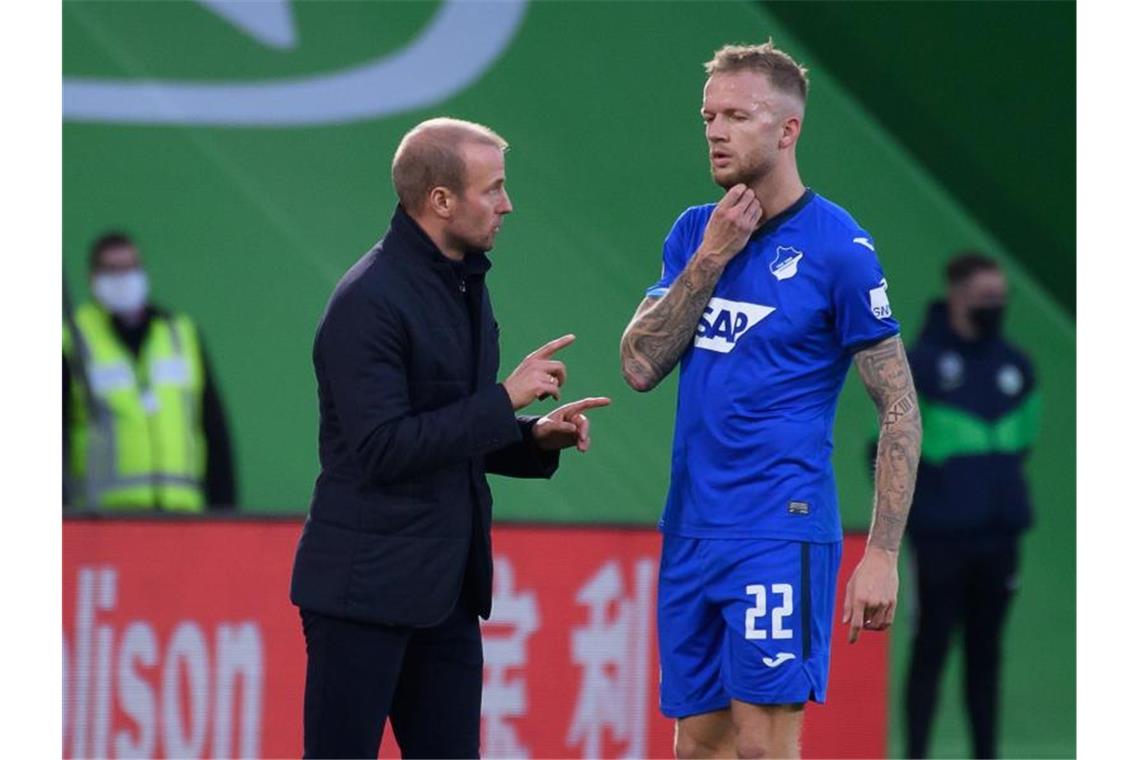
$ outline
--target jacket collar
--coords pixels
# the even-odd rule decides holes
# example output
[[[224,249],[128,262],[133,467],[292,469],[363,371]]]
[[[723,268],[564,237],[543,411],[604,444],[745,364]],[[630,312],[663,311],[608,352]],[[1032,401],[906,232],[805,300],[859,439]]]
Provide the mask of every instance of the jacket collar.
[[[469,252],[462,262],[457,262],[445,256],[439,248],[413,218],[405,211],[401,205],[397,204],[386,240],[397,243],[399,248],[407,250],[409,260],[425,263],[433,267],[449,267],[461,270],[466,275],[484,275],[493,265],[485,252]]]

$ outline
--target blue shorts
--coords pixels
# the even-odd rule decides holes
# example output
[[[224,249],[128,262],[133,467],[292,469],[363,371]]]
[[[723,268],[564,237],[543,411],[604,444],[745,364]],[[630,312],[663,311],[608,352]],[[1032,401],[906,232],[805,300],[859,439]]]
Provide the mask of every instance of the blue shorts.
[[[783,540],[753,539],[695,539],[665,533],[658,584],[658,631],[661,668],[660,710],[668,717],[676,718],[725,709],[732,699],[755,704],[799,704],[810,700],[823,703],[826,695],[832,626],[842,542],[820,544]]]

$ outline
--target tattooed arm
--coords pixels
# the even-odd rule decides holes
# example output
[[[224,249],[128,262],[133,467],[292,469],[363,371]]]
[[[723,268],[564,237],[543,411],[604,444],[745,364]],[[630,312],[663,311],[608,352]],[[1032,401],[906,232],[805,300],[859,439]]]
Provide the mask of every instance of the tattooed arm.
[[[887,628],[893,620],[898,588],[897,559],[911,503],[921,448],[922,428],[916,393],[901,338],[894,336],[856,354],[854,360],[863,381],[879,412],[880,430],[876,462],[874,507],[867,549],[847,588],[843,622],[850,623],[849,641],[856,641],[861,628],[880,630]]]
[[[691,344],[701,315],[727,262],[711,256],[701,256],[699,251],[681,273],[665,296],[660,298],[649,297],[642,302],[623,335],[621,343],[622,374],[628,384],[636,391],[643,392],[653,389],[675,366],[687,347]]]
[[[692,341],[700,318],[725,267],[744,246],[764,213],[752,190],[738,184],[727,192],[712,213],[699,247],[663,298],[647,298],[641,303],[621,339],[622,376],[633,389],[642,392],[651,390],[671,371]]]
[[[921,446],[922,428],[915,388],[901,339],[896,336],[855,354],[854,360],[863,381],[879,412],[880,430],[876,461],[875,486],[875,501],[868,545],[889,551],[899,551],[913,494]]]

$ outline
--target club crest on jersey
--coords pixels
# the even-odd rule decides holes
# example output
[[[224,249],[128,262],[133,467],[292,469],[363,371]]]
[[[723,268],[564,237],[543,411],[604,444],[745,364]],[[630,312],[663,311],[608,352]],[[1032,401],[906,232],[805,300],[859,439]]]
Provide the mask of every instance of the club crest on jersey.
[[[721,353],[730,353],[748,330],[775,311],[774,307],[758,304],[732,301],[715,297],[710,299],[699,321],[694,342],[695,347],[706,349]]]
[[[769,266],[771,272],[780,282],[796,275],[798,270],[798,264],[804,253],[790,246],[777,246],[776,255]]]

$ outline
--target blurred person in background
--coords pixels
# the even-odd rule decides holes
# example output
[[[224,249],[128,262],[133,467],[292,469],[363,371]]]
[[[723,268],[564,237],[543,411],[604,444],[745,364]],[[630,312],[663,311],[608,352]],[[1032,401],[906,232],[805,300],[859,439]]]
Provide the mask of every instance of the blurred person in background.
[[[907,756],[921,758],[927,754],[939,680],[954,630],[963,627],[965,651],[965,696],[975,758],[995,757],[1001,632],[1017,580],[1020,535],[1031,525],[1031,506],[1022,467],[1037,433],[1040,403],[1031,362],[1024,353],[1003,337],[1002,327],[1007,301],[1007,282],[996,261],[972,251],[956,256],[946,267],[946,298],[930,304],[923,332],[908,352],[920,401],[925,431],[913,505],[907,530],[917,572],[917,616],[906,688]]]
[[[90,287],[95,300],[66,311],[63,334],[63,434],[65,506],[113,510],[156,510],[188,513],[232,509],[237,501],[232,449],[223,406],[197,327],[188,316],[163,309],[149,301],[149,282],[136,243],[126,234],[112,231],[98,238],[90,248]]]
[[[505,140],[485,126],[453,119],[431,119],[405,134],[392,161],[392,182],[399,200],[386,235],[339,280],[320,320],[313,350],[320,415],[320,472],[296,555],[290,597],[300,610],[307,655],[304,713],[304,757],[376,757],[388,717],[404,757],[478,757],[483,667],[480,617],[489,618],[492,598],[491,493],[485,474],[550,479],[558,467],[560,449],[575,447],[584,453],[591,443],[585,410],[610,403],[606,398],[590,398],[563,405],[542,418],[515,413],[547,395],[559,398],[567,368],[554,354],[572,342],[574,335],[559,337],[527,356],[505,380],[499,383],[499,333],[485,280],[495,238],[512,205],[505,189]],[[556,299],[573,302],[564,282],[535,282]]]

